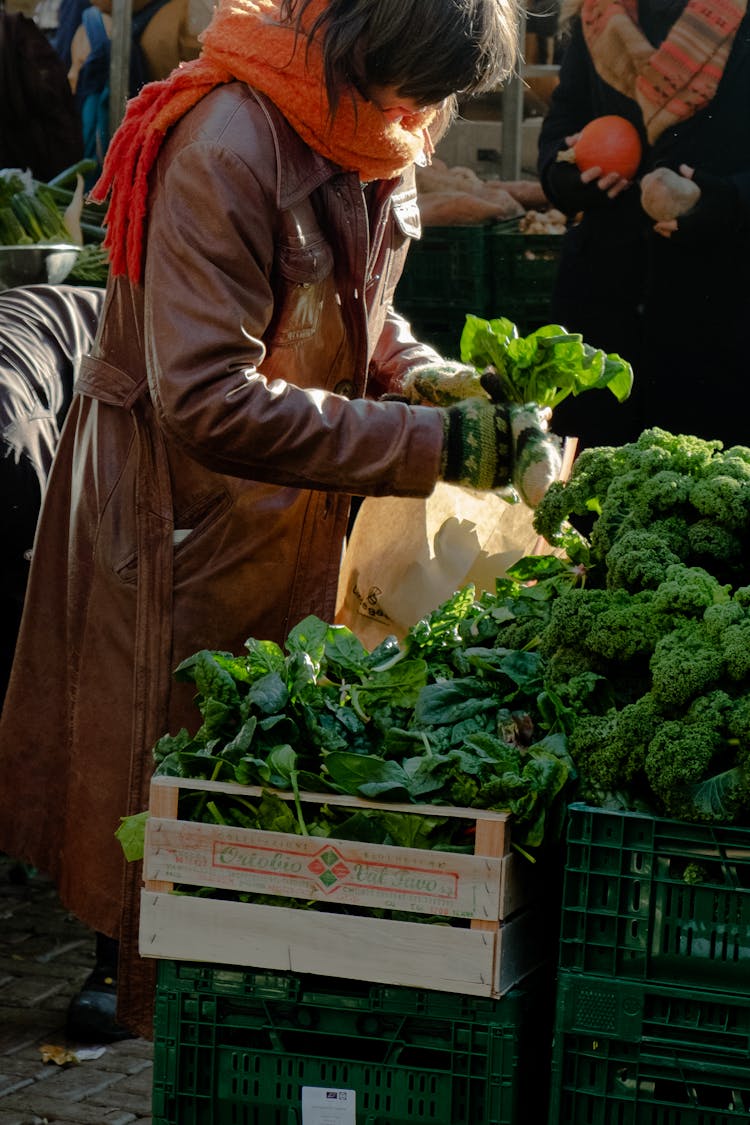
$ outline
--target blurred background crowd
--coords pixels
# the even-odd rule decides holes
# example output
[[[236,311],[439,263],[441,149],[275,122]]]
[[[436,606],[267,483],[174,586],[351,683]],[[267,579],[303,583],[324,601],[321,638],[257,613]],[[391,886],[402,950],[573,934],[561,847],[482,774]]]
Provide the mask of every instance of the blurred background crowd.
[[[112,0],[0,0],[0,167],[29,168],[36,178],[46,181],[84,157],[94,157],[100,164],[109,138],[109,79]],[[198,56],[198,33],[207,25],[212,9],[211,0],[132,0],[129,97],[147,81],[166,77],[179,62]]]

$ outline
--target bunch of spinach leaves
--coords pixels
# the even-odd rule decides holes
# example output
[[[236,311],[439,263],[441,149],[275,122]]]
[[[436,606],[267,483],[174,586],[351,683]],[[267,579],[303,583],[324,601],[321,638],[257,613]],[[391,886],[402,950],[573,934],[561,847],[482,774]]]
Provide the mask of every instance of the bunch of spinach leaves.
[[[534,402],[543,407],[554,408],[570,394],[577,395],[587,390],[608,388],[620,403],[628,398],[632,389],[633,373],[631,365],[615,353],[607,353],[584,342],[583,337],[558,325],[546,325],[525,336],[519,336],[516,325],[506,318],[488,320],[468,314],[460,342],[461,361],[482,370],[490,368],[494,373],[493,397],[498,401],[521,403]]]
[[[300,791],[341,793],[386,801],[509,810],[513,815],[513,843],[528,855],[558,831],[567,784],[575,774],[566,748],[561,704],[544,693],[541,659],[532,641],[548,620],[552,598],[576,579],[569,564],[552,555],[523,559],[496,583],[496,592],[478,597],[469,585],[411,628],[402,643],[391,636],[369,652],[351,630],[308,616],[291,631],[283,649],[269,640],[248,639],[243,653],[201,650],[182,662],[174,673],[177,680],[193,682],[202,722],[192,735],[186,729],[161,737],[154,748],[156,774],[225,781],[264,787],[260,801],[202,791],[185,791],[180,814],[192,819],[274,830],[419,847],[472,850],[465,820],[419,815],[321,805],[303,813]],[[267,791],[273,789],[293,792],[293,805]]]

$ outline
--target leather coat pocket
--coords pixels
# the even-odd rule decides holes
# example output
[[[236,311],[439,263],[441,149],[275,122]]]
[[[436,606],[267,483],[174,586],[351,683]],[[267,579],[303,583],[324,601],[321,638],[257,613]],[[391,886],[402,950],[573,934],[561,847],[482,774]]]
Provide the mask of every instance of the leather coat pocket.
[[[202,541],[205,536],[224,515],[231,505],[231,498],[225,490],[201,497],[182,513],[175,513],[173,538],[175,567],[179,566],[179,561]],[[125,582],[135,584],[138,576],[138,551],[131,551],[114,567],[118,577]],[[194,559],[190,559],[190,566],[195,565]]]
[[[321,238],[303,245],[281,247],[277,259],[277,310],[272,331],[275,345],[288,346],[313,336],[318,331],[326,294],[333,270],[333,254],[329,243]]]

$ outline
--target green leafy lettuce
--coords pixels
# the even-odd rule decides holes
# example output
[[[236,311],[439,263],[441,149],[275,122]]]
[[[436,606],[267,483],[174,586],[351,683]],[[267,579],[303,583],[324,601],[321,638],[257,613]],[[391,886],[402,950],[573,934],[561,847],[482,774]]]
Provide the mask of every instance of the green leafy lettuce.
[[[523,403],[533,402],[552,409],[570,394],[577,395],[587,390],[608,388],[621,403],[628,398],[632,387],[633,373],[631,365],[617,354],[608,354],[584,342],[580,334],[568,332],[559,325],[547,325],[521,338],[514,323],[505,318],[487,320],[468,314],[460,342],[461,360],[481,370],[492,368],[496,374],[498,383],[494,397],[510,402]]]

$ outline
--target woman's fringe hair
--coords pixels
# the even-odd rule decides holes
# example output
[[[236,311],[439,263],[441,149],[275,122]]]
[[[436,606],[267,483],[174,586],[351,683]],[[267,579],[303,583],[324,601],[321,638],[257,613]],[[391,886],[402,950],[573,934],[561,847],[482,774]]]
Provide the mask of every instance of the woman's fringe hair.
[[[299,33],[309,38],[322,33],[326,88],[333,112],[343,94],[352,87],[365,97],[370,86],[393,86],[402,95],[426,106],[495,89],[508,80],[517,68],[519,48],[519,0],[332,0],[311,24],[304,15],[312,0],[280,0],[280,17],[294,23]]]

